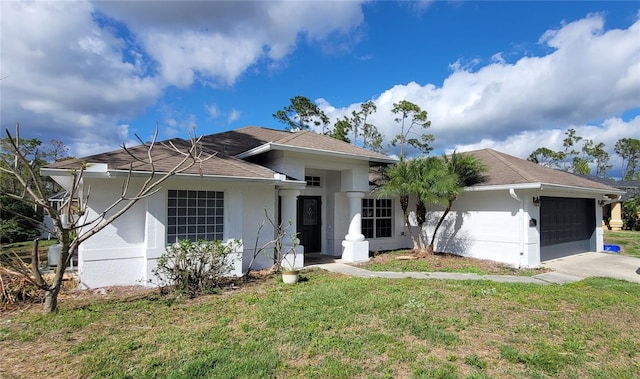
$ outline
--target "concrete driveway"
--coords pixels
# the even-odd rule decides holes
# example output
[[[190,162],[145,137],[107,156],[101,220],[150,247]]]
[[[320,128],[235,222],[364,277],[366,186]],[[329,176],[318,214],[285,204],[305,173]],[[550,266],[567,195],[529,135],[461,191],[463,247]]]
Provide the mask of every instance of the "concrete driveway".
[[[601,253],[589,252],[542,262],[542,267],[547,267],[555,271],[581,277],[591,277],[595,276],[606,277],[625,280],[640,283],[640,258],[636,258],[617,254]]]

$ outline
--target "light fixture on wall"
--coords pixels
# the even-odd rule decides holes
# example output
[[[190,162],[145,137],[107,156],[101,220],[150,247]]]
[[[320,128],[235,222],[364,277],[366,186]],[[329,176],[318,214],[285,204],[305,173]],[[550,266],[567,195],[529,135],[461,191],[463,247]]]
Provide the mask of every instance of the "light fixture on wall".
[[[540,206],[541,201],[539,196],[534,196],[532,201],[535,206]]]

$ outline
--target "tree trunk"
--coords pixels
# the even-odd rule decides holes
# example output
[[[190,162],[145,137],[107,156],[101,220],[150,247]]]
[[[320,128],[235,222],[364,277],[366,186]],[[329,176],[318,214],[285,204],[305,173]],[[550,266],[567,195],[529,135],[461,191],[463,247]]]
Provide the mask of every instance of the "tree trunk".
[[[62,246],[58,264],[52,284],[45,289],[45,301],[43,305],[43,313],[51,313],[57,311],[58,297],[60,291],[62,287],[64,275],[67,267],[68,267],[71,256],[70,251],[75,248],[75,246],[71,247],[68,243],[68,236],[64,236],[62,239]]]
[[[409,201],[409,197],[405,195],[404,195],[400,197],[400,202],[404,217],[404,221],[407,228],[410,239],[412,242],[414,251],[420,248],[413,234],[412,228],[410,224],[409,217],[408,207]]]
[[[43,313],[52,313],[57,311],[58,296],[60,289],[59,285],[57,288],[53,288],[45,291],[45,301],[43,305]]]
[[[453,199],[449,199],[448,204],[443,214],[436,225],[430,242],[427,248],[427,251],[431,254],[433,254],[434,250],[434,242],[438,231],[441,225],[446,217],[450,211],[454,200]]]
[[[416,205],[416,218],[418,226],[419,234],[419,247],[421,255],[425,251],[426,247],[426,242],[427,238],[424,231],[424,225],[426,221],[426,207],[423,201],[418,201]]]

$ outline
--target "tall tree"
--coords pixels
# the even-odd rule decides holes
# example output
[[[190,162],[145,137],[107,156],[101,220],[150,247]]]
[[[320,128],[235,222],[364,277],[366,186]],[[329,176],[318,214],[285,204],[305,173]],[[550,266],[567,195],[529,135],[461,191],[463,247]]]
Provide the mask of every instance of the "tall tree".
[[[589,160],[594,163],[596,168],[595,175],[600,177],[604,177],[607,171],[612,167],[609,163],[610,158],[609,154],[605,149],[605,144],[601,142],[596,144],[591,140],[587,139],[583,145],[582,150],[587,157],[589,157]]]
[[[416,132],[416,128],[422,131],[429,127],[431,122],[427,120],[428,115],[426,111],[421,109],[421,107],[409,101],[404,100],[393,104],[392,112],[396,115],[395,121],[400,124],[400,132],[390,142],[391,146],[400,145],[400,157],[405,158],[405,145],[409,144],[423,153],[429,153],[432,149],[429,144],[434,140],[433,135],[429,134]]]
[[[273,114],[273,117],[280,122],[286,125],[287,130],[297,131],[302,130],[308,130],[315,126],[316,127],[322,126],[322,132],[324,135],[326,126],[329,124],[329,119],[321,109],[307,98],[303,96],[296,96],[290,99],[290,104]]]
[[[559,168],[562,157],[561,153],[557,152],[545,147],[540,147],[535,150],[531,153],[527,159],[528,160],[546,167],[555,168]]]
[[[563,164],[563,169],[566,171],[570,171],[570,168],[574,168],[571,164],[579,153],[580,152],[573,147],[583,138],[576,134],[575,129],[569,128],[565,133],[566,137],[563,141],[563,147],[564,149],[561,153]]]
[[[372,100],[360,104],[360,110],[356,111],[352,111],[352,116],[351,120],[353,128],[353,143],[356,144],[359,136],[365,136],[365,132],[369,129],[369,133],[372,133],[374,130],[377,131],[376,127],[372,124],[368,123],[369,116],[376,112],[377,108],[374,102]]]
[[[616,153],[622,157],[622,180],[632,180],[637,170],[640,170],[639,164],[640,158],[640,139],[628,138],[622,138],[616,142],[614,149]]]
[[[577,135],[575,129],[571,128],[565,132],[565,137],[563,140],[563,149],[558,151],[552,150],[546,147],[540,147],[535,150],[529,155],[528,160],[545,166],[584,175],[589,175],[592,171],[591,166],[594,165],[596,169],[596,175],[603,176],[610,167],[608,164],[609,160],[609,155],[604,149],[605,144],[601,143],[596,144],[591,140]],[[577,151],[577,145],[582,140],[582,147]]]
[[[328,135],[333,138],[349,143],[351,142],[348,135],[352,127],[350,120],[346,116],[341,120],[337,120],[332,129],[324,134]]]
[[[364,129],[362,134],[363,138],[363,147],[369,150],[380,153],[385,153],[385,150],[382,144],[384,139],[383,135],[379,132],[375,125],[368,123],[364,125]]]
[[[34,165],[23,152],[15,138],[7,131],[7,138],[2,140],[4,151],[13,153],[13,157],[9,154],[5,155],[0,170],[4,174],[12,177],[21,185],[16,191],[3,190],[0,194],[32,206],[40,206],[51,218],[55,226],[55,234],[61,246],[60,259],[53,278],[49,280],[45,279],[39,271],[37,243],[34,243],[31,268],[25,266],[21,260],[6,260],[5,264],[9,264],[15,270],[19,271],[45,293],[44,312],[52,312],[56,310],[64,274],[71,261],[73,253],[80,244],[106,227],[134,206],[138,201],[156,193],[162,183],[172,176],[206,160],[211,157],[202,157],[199,140],[192,136],[188,142],[176,144],[172,143],[156,145],[156,142],[157,130],[151,143],[143,143],[136,151],[124,148],[131,158],[130,174],[134,162],[144,164],[148,169],[148,176],[138,188],[131,187],[131,174],[124,180],[119,198],[102,211],[96,210],[96,216],[89,216],[88,207],[90,188],[83,186],[83,175],[87,166],[85,162],[78,161],[77,167],[69,171],[71,182],[68,196],[60,209],[49,204],[42,178]],[[167,154],[174,154],[180,158],[179,162],[173,167],[161,172],[156,171],[155,158]]]
[[[360,145],[366,149],[377,152],[384,153],[384,148],[382,147],[383,137],[374,124],[369,122],[369,116],[375,112],[377,108],[373,101],[368,101],[361,104],[359,110],[352,111],[351,117],[344,116],[342,120],[337,120],[332,130],[324,134],[346,142],[351,142],[355,145]],[[349,132],[354,132],[352,141],[348,136]],[[362,137],[362,143],[358,144],[358,137]]]
[[[434,247],[434,242],[440,227],[452,208],[454,201],[458,199],[459,194],[465,187],[469,187],[481,183],[484,179],[483,174],[487,171],[488,167],[479,159],[470,155],[460,154],[454,152],[449,156],[444,156],[443,159],[449,173],[455,177],[456,185],[447,195],[447,205],[444,211],[435,227],[429,244],[427,248],[427,253],[433,253]]]

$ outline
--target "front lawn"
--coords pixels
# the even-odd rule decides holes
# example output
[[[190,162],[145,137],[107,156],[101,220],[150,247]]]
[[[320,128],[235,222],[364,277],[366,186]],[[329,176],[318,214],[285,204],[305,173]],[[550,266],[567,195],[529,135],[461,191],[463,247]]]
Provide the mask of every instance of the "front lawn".
[[[622,247],[621,254],[632,256],[640,258],[640,231],[615,231],[605,230],[604,235],[604,244],[614,244],[618,245]]]
[[[157,293],[116,295],[119,292],[67,294],[58,314],[40,315],[35,308],[0,315],[0,370],[5,378],[159,378],[286,378],[303,377],[326,378],[614,378],[640,378],[640,285],[611,279],[593,278],[566,285],[509,284],[486,281],[458,281],[346,277],[321,271],[303,273],[306,280],[295,285],[284,285],[273,277],[221,294],[194,299],[160,297]]]

